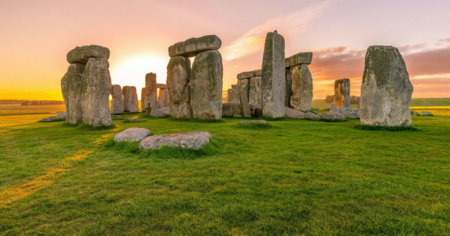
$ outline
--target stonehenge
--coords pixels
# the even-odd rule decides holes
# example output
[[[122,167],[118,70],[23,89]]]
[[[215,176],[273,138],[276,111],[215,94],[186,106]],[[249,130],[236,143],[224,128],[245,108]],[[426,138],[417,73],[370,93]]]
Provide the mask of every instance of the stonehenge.
[[[334,90],[335,90],[334,101],[333,101],[337,108],[338,107],[351,107],[350,87],[350,80],[347,78],[338,80],[335,81]]]
[[[284,106],[285,102],[285,51],[285,45],[284,38],[275,31],[267,33],[265,43],[263,57],[261,77],[261,90],[262,98],[263,116],[269,118],[281,118],[285,116]]]
[[[285,59],[285,65],[286,69],[285,73],[286,77],[286,83],[285,100],[286,98],[285,105],[287,106],[303,112],[311,111],[311,104],[313,96],[313,85],[312,76],[308,66],[312,62],[313,52],[307,52],[305,53],[299,53],[290,57]]]
[[[132,86],[124,86],[122,90],[123,97],[124,103],[124,112],[131,113],[139,112],[139,107],[137,95],[136,91],[136,87]]]
[[[61,88],[67,112],[66,123],[77,124],[83,123],[96,127],[113,125],[109,108],[109,95],[112,89],[108,60],[110,55],[109,49],[98,45],[92,45],[88,46],[76,47],[67,53],[67,60],[70,64],[68,70],[61,81]]]
[[[112,89],[111,93],[112,97],[111,106],[111,114],[120,114],[124,113],[124,102],[121,87],[120,85],[112,85]]]
[[[182,42],[177,43],[169,47],[169,55],[171,58],[167,67],[167,87],[169,95],[171,115],[173,118],[192,119],[190,118],[205,119],[222,119],[222,95],[223,73],[222,56],[218,50],[221,46],[221,41],[216,35],[208,35],[198,38],[192,38]],[[196,57],[191,67],[189,57]]]
[[[409,105],[413,91],[413,87],[410,81],[408,72],[402,56],[397,48],[390,46],[372,46],[367,49],[365,60],[365,65],[361,88],[360,107],[360,117],[361,125],[366,126],[391,127],[407,127],[411,126],[411,114]]]

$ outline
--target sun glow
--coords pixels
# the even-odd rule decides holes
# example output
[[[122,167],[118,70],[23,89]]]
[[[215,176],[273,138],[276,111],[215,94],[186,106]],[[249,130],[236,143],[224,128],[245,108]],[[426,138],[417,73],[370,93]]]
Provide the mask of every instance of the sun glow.
[[[116,62],[118,63],[111,62],[110,70],[112,82],[112,84],[118,84],[122,86],[135,86],[138,93],[138,98],[140,99],[140,95],[141,88],[145,87],[145,74],[152,72],[157,74],[157,83],[166,83],[167,70],[166,68],[169,61],[168,57],[157,55],[138,55],[140,56],[135,56]]]

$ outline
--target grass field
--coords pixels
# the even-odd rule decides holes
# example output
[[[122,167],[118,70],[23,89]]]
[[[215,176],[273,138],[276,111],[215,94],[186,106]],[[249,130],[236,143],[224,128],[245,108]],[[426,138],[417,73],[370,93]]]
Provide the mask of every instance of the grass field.
[[[0,235],[68,234],[91,235],[134,234],[139,235],[335,235],[450,235],[450,116],[413,117],[413,123],[420,131],[411,132],[361,131],[353,128],[360,121],[328,122],[297,120],[270,121],[272,127],[267,129],[244,129],[233,126],[241,119],[225,119],[225,122],[211,123],[165,119],[150,119],[142,123],[125,123],[115,120],[117,127],[111,130],[89,131],[81,127],[62,126],[62,122],[36,123],[46,115],[0,116]],[[196,152],[149,153],[136,150],[136,144],[110,146],[113,135],[129,127],[147,127],[155,134],[196,131],[208,131],[213,135],[215,148]]]

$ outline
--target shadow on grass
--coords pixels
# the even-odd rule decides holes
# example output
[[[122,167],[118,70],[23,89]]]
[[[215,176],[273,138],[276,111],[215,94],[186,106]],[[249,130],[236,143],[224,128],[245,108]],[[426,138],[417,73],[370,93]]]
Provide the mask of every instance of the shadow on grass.
[[[407,127],[389,127],[371,126],[359,125],[355,125],[355,127],[353,128],[360,130],[379,131],[388,131],[392,132],[409,131],[421,131],[421,130],[413,126]]]
[[[197,159],[206,156],[212,156],[221,152],[222,143],[219,139],[215,138],[211,138],[209,143],[206,144],[198,150],[185,148],[164,146],[157,150],[141,150],[139,147],[139,142],[129,142],[125,141],[119,142],[115,142],[113,137],[105,142],[104,147],[107,149],[112,149],[120,152],[136,154],[141,158],[147,158],[170,159]]]
[[[36,122],[40,123],[44,123],[59,122],[66,121],[65,117],[64,119],[56,119],[48,121],[46,121],[40,120]]]

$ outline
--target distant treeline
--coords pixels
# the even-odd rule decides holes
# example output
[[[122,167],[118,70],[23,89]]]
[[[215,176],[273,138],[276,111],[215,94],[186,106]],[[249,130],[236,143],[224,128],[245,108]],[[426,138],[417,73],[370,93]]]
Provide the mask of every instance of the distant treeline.
[[[38,105],[49,105],[64,104],[64,101],[59,101],[53,100],[49,101],[43,100],[45,101],[39,101],[35,100],[33,101],[25,101],[21,102],[21,106],[25,106]]]

